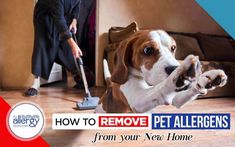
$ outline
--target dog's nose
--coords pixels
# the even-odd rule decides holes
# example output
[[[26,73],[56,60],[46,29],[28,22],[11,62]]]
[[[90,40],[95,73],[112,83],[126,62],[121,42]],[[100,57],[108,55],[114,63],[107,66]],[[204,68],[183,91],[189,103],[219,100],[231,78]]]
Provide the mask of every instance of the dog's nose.
[[[165,72],[169,75],[179,66],[169,66],[165,68]]]

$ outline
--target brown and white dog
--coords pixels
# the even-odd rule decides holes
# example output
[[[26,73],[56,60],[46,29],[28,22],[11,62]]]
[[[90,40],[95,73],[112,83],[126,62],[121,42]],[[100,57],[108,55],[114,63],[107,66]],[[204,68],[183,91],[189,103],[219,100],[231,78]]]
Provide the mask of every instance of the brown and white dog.
[[[104,60],[104,72],[105,78],[108,84],[108,88],[100,100],[99,104],[96,109],[95,113],[128,113],[126,112],[143,113],[149,111],[159,105],[167,105],[171,104],[178,108],[182,107],[185,104],[195,99],[200,95],[206,95],[208,90],[212,90],[216,87],[221,87],[225,85],[227,81],[227,77],[223,70],[212,70],[201,73],[201,66],[198,57],[193,55],[187,56],[181,65],[174,57],[176,49],[176,43],[173,38],[168,35],[164,30],[157,30],[155,31],[138,31],[127,39],[122,41],[116,51],[117,63],[111,76],[106,60]]]

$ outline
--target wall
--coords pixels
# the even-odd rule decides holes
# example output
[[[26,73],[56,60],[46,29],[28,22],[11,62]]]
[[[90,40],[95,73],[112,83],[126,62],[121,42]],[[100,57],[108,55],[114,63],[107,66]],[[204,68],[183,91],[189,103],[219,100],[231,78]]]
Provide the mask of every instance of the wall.
[[[19,0],[1,0],[0,11],[0,86],[4,89],[16,89],[28,87],[31,83],[32,79],[31,72],[31,58],[33,43],[33,23],[32,21],[34,4],[34,0],[23,0],[25,1]]]
[[[138,22],[141,28],[158,28],[175,31],[186,32],[201,32],[217,34],[224,34],[224,31],[192,0],[118,0],[97,0],[97,24],[96,61],[96,85],[103,85],[103,70],[102,66],[103,50],[107,42],[107,36],[104,35],[111,26],[125,26],[134,20]],[[31,69],[31,58],[33,43],[33,28],[32,19],[34,3],[34,0],[25,0],[23,3],[22,0],[1,0],[0,11],[0,88],[8,89],[17,88],[23,88],[27,87],[31,84],[32,78],[30,71]]]
[[[103,84],[103,70],[102,66],[103,50],[107,43],[107,36],[103,33],[107,33],[109,28],[112,26],[125,26],[133,21],[137,21],[140,28],[154,28],[158,29],[159,28],[170,31],[189,32],[200,32],[216,34],[225,34],[222,28],[221,28],[198,6],[194,0],[98,0],[97,5],[97,34],[96,67],[96,84],[99,86]]]
[[[1,91],[2,87],[2,71],[1,73],[2,69],[3,57],[3,43],[2,41],[3,39],[0,31],[0,89]],[[0,24],[0,29],[1,31],[1,29],[2,28]],[[0,23],[1,21],[1,15],[0,17]]]

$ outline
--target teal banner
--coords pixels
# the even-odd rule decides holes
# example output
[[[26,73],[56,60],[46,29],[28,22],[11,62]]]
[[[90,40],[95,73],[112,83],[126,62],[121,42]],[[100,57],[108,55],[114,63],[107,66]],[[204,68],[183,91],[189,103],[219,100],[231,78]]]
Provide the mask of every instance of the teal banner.
[[[196,0],[197,3],[213,18],[223,29],[235,39],[235,0]]]

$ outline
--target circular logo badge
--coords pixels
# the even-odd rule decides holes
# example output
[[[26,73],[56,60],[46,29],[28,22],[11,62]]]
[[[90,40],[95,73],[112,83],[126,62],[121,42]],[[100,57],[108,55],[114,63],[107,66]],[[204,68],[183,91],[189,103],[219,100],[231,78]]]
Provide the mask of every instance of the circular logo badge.
[[[44,115],[41,109],[36,105],[30,102],[23,102],[25,103],[20,103],[15,105],[11,110],[8,115],[7,124],[8,122],[8,127],[10,131],[16,138],[24,140],[30,140],[36,138],[42,131],[44,127]]]

